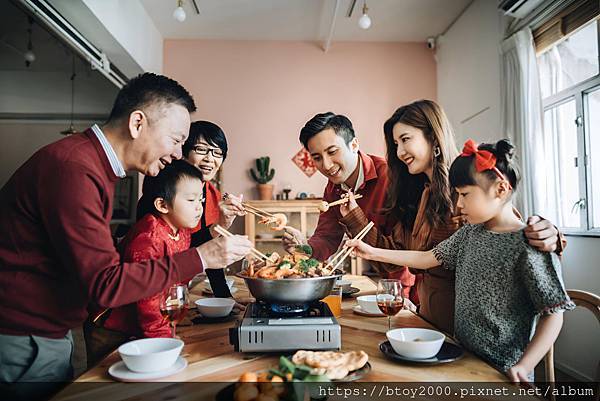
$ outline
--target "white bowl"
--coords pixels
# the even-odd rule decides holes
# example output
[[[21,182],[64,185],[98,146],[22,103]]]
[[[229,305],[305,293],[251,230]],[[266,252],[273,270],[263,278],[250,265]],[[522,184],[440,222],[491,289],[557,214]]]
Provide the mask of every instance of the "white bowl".
[[[227,285],[229,288],[231,290],[234,284],[234,279],[231,277],[226,277],[226,281]],[[207,278],[204,280],[205,288],[211,291],[212,291],[212,288],[210,282],[208,278]]]
[[[350,290],[352,283],[352,281],[350,280],[343,279],[336,281],[336,283],[335,284],[340,287],[341,287],[343,292],[347,292]]]
[[[377,304],[377,300],[376,295],[363,295],[365,296],[360,296],[356,298],[360,306],[363,311],[372,314],[380,314],[382,313]]]
[[[226,316],[230,314],[235,304],[234,300],[230,298],[202,298],[195,301],[197,308],[202,315],[206,317],[222,317]]]
[[[444,343],[445,337],[443,333],[433,330],[417,328],[401,328],[388,331],[386,335],[392,346],[395,352],[402,356],[415,359],[426,359],[431,358],[437,354]]]
[[[125,343],[117,349],[124,363],[128,369],[134,372],[144,373],[161,371],[170,367],[174,364],[180,354],[184,344],[182,340],[171,338],[146,338]]]

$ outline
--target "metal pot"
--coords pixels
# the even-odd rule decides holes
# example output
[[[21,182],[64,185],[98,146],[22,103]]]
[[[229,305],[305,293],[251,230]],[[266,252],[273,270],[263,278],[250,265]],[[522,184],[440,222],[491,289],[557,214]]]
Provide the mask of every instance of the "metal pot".
[[[243,278],[252,296],[258,300],[273,304],[291,304],[308,303],[322,299],[329,295],[335,283],[342,275],[336,275],[319,277],[288,279],[273,279],[249,278],[239,273],[235,276]]]

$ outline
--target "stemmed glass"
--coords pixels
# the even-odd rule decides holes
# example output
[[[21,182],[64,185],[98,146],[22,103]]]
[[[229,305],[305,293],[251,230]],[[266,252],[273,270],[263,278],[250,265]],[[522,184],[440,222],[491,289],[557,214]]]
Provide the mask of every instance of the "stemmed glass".
[[[172,331],[172,337],[176,338],[176,324],[183,319],[188,309],[189,295],[187,286],[182,284],[178,284],[172,286],[160,295],[159,304],[160,312],[164,319],[168,320],[170,323]]]
[[[378,282],[376,299],[378,307],[388,318],[388,330],[391,330],[391,317],[397,314],[403,307],[404,301],[402,293],[402,286],[400,280],[394,279],[382,279]]]

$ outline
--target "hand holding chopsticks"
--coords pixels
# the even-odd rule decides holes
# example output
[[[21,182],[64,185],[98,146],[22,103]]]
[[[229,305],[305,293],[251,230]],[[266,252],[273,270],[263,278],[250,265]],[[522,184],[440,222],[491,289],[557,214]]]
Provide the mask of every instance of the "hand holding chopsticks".
[[[217,233],[225,237],[232,237],[234,234],[231,233],[225,229],[218,225],[214,225],[213,227]],[[250,251],[256,256],[266,261],[268,258],[266,255],[254,248],[251,248]]]
[[[333,273],[350,254],[355,248],[344,245],[337,254],[333,256],[324,268],[329,270],[330,274]],[[356,240],[362,240],[367,234],[374,225],[374,222],[370,222],[353,238]]]

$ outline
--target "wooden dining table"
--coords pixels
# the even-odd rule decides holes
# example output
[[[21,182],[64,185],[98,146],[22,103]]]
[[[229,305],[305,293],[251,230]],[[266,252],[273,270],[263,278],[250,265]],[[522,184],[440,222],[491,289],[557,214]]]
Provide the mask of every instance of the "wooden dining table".
[[[371,371],[360,380],[367,382],[426,382],[497,383],[505,387],[516,389],[508,380],[506,376],[472,353],[466,351],[463,358],[450,363],[434,365],[407,364],[388,359],[379,349],[379,344],[386,340],[387,317],[368,317],[356,314],[352,308],[357,305],[356,296],[376,293],[376,284],[369,277],[346,275],[344,279],[349,279],[360,292],[342,300],[342,316],[337,319],[341,327],[342,351],[363,350],[369,355]],[[236,320],[218,323],[178,326],[177,334],[186,343],[181,354],[189,362],[186,369],[172,376],[157,380],[156,386],[146,386],[137,391],[155,392],[161,385],[176,382],[213,382],[216,389],[222,388],[225,382],[235,382],[245,372],[253,372],[277,366],[279,354],[258,353],[254,354],[235,352],[229,341],[229,328],[234,327]],[[116,350],[75,380],[55,396],[55,400],[98,399],[118,399],[129,390],[118,383],[108,374],[108,367],[121,360]],[[393,328],[415,327],[436,329],[416,313],[403,310],[391,319]],[[236,277],[234,284],[236,298],[250,296],[243,280]],[[190,291],[191,302],[201,297],[211,296],[203,292],[204,284],[201,282]],[[131,388],[135,396],[144,397]],[[497,399],[484,397],[476,399]]]

